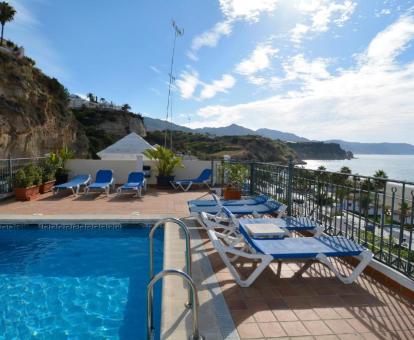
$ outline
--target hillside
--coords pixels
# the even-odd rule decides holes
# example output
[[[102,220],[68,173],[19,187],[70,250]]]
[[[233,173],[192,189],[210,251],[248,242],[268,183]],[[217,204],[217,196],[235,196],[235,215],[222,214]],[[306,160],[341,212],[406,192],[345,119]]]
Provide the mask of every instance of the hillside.
[[[276,140],[289,141],[308,141],[306,138],[298,136],[292,133],[288,133],[264,128],[256,130],[249,129],[242,126],[236,124],[232,124],[228,126],[224,127],[208,127],[193,129],[183,126],[175,124],[170,125],[168,122],[169,129],[176,131],[190,132],[213,135],[218,136],[236,136],[256,135]],[[145,125],[148,131],[164,130],[166,126],[166,122],[164,120],[156,119],[148,117],[144,117]]]
[[[132,132],[134,132],[142,136],[146,135],[143,119],[141,115],[119,110],[115,110],[95,108],[80,108],[78,109],[72,109],[72,111],[77,120],[80,124],[80,128],[86,136],[89,142],[88,147],[88,155],[93,158],[97,158],[96,153],[112,144]]]
[[[236,124],[232,124],[228,126],[213,128],[209,127],[193,129],[175,124],[174,123],[171,130],[200,133],[220,136],[247,135],[258,135],[264,137],[270,138],[274,140],[278,140],[290,142],[310,142],[310,140],[292,133],[284,132],[276,130],[264,128],[256,130],[249,129]],[[407,154],[414,154],[414,145],[403,143],[373,143],[351,142],[340,140],[327,140],[326,143],[335,143],[340,145],[342,149],[358,154],[398,154],[402,155]],[[149,131],[161,130],[165,129],[165,121],[148,117],[144,117],[145,123]]]
[[[341,147],[354,153],[355,154],[376,154],[405,155],[409,155],[414,154],[414,146],[410,144],[404,143],[368,143],[350,142],[339,140],[331,140],[327,142],[338,143]]]
[[[55,79],[47,76],[34,66],[34,62],[28,58],[19,59],[0,51],[0,158],[7,158],[10,154],[14,157],[37,156],[57,149],[64,145],[68,146],[81,156],[86,156],[88,142],[86,136],[79,128],[79,124],[73,115],[67,108],[68,94],[65,88]]]
[[[274,141],[270,139],[258,136],[209,136],[205,134],[191,133],[176,131],[173,135],[174,146],[173,144],[174,151],[193,155],[201,159],[216,159],[221,158],[225,155],[230,155],[233,159],[246,160],[253,160],[267,162],[277,162],[286,163],[290,157],[299,163],[299,158],[295,152],[284,143],[279,141]],[[160,131],[155,131],[151,132],[147,132],[146,140],[150,143],[163,145],[164,141],[164,134]]]
[[[295,143],[285,143],[296,152],[301,159],[306,160],[316,159],[335,160],[349,159],[353,158],[353,154],[351,152],[343,150],[340,145],[335,143],[315,142],[299,142]]]

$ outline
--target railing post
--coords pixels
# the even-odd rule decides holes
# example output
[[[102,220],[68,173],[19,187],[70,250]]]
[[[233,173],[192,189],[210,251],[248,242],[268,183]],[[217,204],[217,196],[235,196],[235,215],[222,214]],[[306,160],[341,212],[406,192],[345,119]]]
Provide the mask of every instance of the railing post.
[[[252,162],[250,164],[250,195],[254,195],[255,193],[255,183],[256,179],[255,172],[255,164],[256,163]]]
[[[8,163],[8,169],[9,181],[7,190],[10,192],[13,190],[13,173],[12,158],[11,154],[9,154]]]
[[[210,184],[211,188],[213,187],[215,183],[214,179],[215,173],[214,163],[214,159],[212,159],[211,162],[211,179]]]
[[[287,198],[287,215],[290,216],[292,215],[292,194],[293,180],[294,164],[292,158],[289,159],[288,168],[288,179]]]

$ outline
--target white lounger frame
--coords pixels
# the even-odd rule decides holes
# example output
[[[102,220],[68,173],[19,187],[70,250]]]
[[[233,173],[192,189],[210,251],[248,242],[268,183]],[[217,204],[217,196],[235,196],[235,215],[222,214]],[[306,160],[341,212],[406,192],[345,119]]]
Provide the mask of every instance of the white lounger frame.
[[[210,188],[210,183],[209,185],[210,180],[199,182],[188,181],[188,185],[185,185],[178,180],[179,181],[171,181],[170,183],[175,190],[179,189],[179,188],[186,192],[190,189],[193,184],[202,185],[208,186],[207,187],[209,190]],[[187,183],[187,181],[183,182],[186,183]]]
[[[111,188],[112,187],[114,187],[114,177],[112,177],[111,182],[107,185],[105,187],[99,188],[93,188],[93,190],[104,190],[106,196],[110,196],[109,195]],[[90,192],[90,188],[91,187],[87,186],[84,191],[85,195],[89,193]]]
[[[211,229],[208,232],[209,237],[215,248],[237,283],[243,287],[249,287],[267,267],[274,260],[278,261],[281,266],[283,259],[275,259],[272,255],[255,253],[249,246],[248,249],[250,252],[245,251],[246,247],[242,249],[237,249],[230,243],[228,241],[227,237]],[[373,256],[371,252],[367,250],[363,250],[358,256],[360,262],[349,276],[342,274],[334,267],[330,259],[324,254],[318,254],[315,259],[307,259],[305,263],[295,276],[301,276],[316,260],[326,265],[335,275],[340,281],[346,284],[349,284],[355,281],[358,276],[362,273],[365,268],[370,262]],[[232,262],[238,257],[242,257],[260,262],[257,267],[246,279],[242,279]],[[229,258],[228,254],[233,255],[233,257]],[[282,240],[275,242],[284,242]],[[299,258],[294,260],[301,260]]]
[[[131,188],[127,189],[122,188],[122,186],[117,189],[117,194],[118,196],[122,194],[123,192],[124,189],[125,191],[126,192],[130,191],[134,192],[135,190],[137,198],[138,197],[142,197],[142,192],[143,188],[145,192],[146,188],[146,181],[144,178],[142,186],[136,189]]]
[[[75,186],[65,188],[65,190],[69,189],[72,190],[73,195],[79,195],[80,188],[82,185],[86,186],[90,183],[91,179],[91,175],[89,175],[88,179],[83,183],[79,184]],[[58,193],[60,189],[61,188],[54,188],[52,189],[53,195],[59,194]],[[76,190],[74,189],[76,186]]]

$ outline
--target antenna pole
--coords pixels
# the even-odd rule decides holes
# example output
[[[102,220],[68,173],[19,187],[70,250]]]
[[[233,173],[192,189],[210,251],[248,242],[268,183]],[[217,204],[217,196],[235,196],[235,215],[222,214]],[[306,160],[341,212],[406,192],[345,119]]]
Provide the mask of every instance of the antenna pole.
[[[166,123],[164,137],[164,147],[167,147],[168,123],[169,112],[170,106],[171,90],[172,82],[174,81],[173,72],[174,59],[175,51],[176,40],[178,36],[182,36],[184,33],[184,29],[180,29],[176,24],[174,20],[172,20],[172,26],[174,30],[174,36],[172,53],[170,67],[169,77],[168,96],[167,100],[166,117]],[[172,110],[171,112],[171,125],[172,123]],[[172,148],[172,135],[170,142]]]

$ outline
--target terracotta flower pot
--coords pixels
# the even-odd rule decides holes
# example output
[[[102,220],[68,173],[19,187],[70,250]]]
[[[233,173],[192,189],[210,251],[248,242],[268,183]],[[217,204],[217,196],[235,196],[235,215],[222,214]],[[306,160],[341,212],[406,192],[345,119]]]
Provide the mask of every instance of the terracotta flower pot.
[[[14,191],[16,200],[23,201],[28,201],[35,198],[38,195],[39,191],[39,186],[30,186],[32,187],[24,188],[14,188]]]
[[[43,194],[48,192],[51,191],[53,186],[54,186],[55,182],[55,180],[51,180],[53,181],[49,181],[41,184],[40,187],[40,193]]]
[[[225,200],[237,200],[241,199],[241,191],[233,188],[227,187],[228,188],[224,188],[223,195]]]

